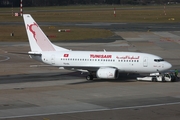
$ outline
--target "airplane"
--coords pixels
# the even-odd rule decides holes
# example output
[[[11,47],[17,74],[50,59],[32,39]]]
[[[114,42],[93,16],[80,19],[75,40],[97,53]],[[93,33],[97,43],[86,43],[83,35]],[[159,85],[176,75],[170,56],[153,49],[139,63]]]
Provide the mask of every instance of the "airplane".
[[[93,80],[94,78],[103,79],[116,79],[119,77],[119,73],[155,73],[164,71],[169,69],[173,66],[172,65],[160,57],[152,54],[136,52],[110,52],[103,50],[105,51],[74,51],[61,47],[57,46],[51,42],[38,25],[35,21],[30,14],[23,14],[23,17],[27,34],[31,50],[28,53],[30,57],[31,58],[42,62],[49,65],[57,67],[60,69],[65,69],[75,71],[88,72],[88,75],[86,77],[87,80]]]

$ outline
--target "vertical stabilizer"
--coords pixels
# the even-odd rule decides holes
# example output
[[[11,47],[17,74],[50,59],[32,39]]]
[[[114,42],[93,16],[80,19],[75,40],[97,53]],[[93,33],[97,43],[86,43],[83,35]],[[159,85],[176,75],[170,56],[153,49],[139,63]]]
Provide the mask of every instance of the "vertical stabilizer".
[[[31,49],[31,51],[35,52],[48,51],[59,51],[68,50],[54,45],[53,45],[41,29],[31,16],[30,14],[23,14],[24,22],[25,22],[25,26],[27,33]]]

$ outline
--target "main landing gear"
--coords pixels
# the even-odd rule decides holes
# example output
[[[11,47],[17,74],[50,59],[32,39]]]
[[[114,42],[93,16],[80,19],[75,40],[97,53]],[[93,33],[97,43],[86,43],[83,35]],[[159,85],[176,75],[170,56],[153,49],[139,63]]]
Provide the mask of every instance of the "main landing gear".
[[[95,78],[96,78],[96,71],[89,71],[89,75],[86,76],[86,80],[91,81]]]
[[[93,78],[93,75],[88,75],[87,77],[86,75],[86,80],[89,80],[87,81],[92,80],[93,80],[94,76]]]

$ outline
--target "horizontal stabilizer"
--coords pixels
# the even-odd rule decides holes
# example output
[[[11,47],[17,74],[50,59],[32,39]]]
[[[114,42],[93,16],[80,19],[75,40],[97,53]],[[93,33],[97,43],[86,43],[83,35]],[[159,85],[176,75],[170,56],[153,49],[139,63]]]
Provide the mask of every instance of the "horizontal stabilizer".
[[[28,52],[28,55],[40,55],[38,56],[43,55],[41,53],[37,52]]]

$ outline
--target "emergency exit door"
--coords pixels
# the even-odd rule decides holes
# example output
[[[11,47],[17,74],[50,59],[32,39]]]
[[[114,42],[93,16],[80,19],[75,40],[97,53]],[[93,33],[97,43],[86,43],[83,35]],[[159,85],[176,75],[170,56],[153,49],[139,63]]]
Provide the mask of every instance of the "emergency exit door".
[[[55,55],[51,55],[51,64],[55,64]]]

